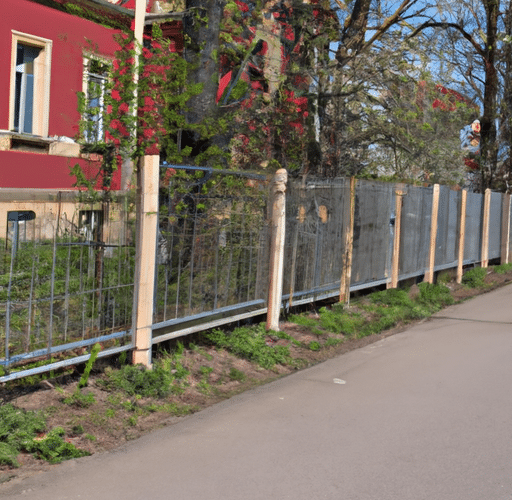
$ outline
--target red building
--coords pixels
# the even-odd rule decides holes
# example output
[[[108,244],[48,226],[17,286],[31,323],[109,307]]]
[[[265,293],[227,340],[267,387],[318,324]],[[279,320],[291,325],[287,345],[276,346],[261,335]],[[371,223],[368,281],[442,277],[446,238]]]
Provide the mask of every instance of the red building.
[[[19,210],[32,210],[39,217],[49,217],[57,200],[67,200],[68,207],[59,207],[59,211],[73,212],[77,197],[76,178],[70,174],[72,166],[79,164],[86,175],[91,178],[97,174],[99,166],[98,155],[84,153],[83,143],[93,143],[104,139],[102,115],[103,98],[115,51],[120,49],[114,37],[123,28],[130,28],[134,17],[133,0],[3,0],[0,21],[0,62],[4,70],[0,74],[0,235],[5,235],[7,213]],[[109,189],[117,192],[126,190],[130,183],[131,167],[126,164],[115,172]],[[179,23],[165,18],[160,8],[158,14],[148,14],[148,24],[157,20],[164,23],[164,32],[169,36],[181,35]],[[80,120],[87,119],[88,126],[80,141],[77,140]],[[78,96],[81,91],[85,96],[85,116],[80,116]],[[150,0],[147,4],[150,12],[154,2]]]
[[[77,135],[80,116],[78,110],[77,93],[87,88],[87,81],[93,78],[100,78],[104,75],[94,76],[91,70],[97,61],[108,63],[117,48],[113,36],[116,31],[59,9],[59,2],[54,2],[56,8],[35,1],[25,0],[7,0],[2,6],[3,14],[0,18],[0,64],[10,70],[0,73],[0,188],[70,190],[76,180],[70,174],[70,165],[78,163],[87,168],[91,167],[80,153],[80,146],[73,140]],[[112,188],[121,189],[121,172],[119,172]]]

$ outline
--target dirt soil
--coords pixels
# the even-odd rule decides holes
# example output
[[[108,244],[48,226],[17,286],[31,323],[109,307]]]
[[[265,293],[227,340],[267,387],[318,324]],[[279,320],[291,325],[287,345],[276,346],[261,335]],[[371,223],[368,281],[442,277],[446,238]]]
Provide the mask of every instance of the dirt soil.
[[[201,410],[222,400],[295,371],[375,342],[402,331],[411,325],[400,325],[379,334],[357,339],[346,339],[341,343],[328,347],[324,345],[330,337],[341,338],[339,334],[318,335],[307,328],[284,320],[280,325],[280,329],[300,342],[300,346],[274,337],[268,337],[267,344],[272,345],[288,345],[293,358],[300,361],[293,366],[277,365],[274,369],[268,370],[246,360],[238,358],[225,351],[198,342],[185,347],[181,363],[190,372],[183,384],[183,392],[160,400],[132,398],[123,393],[116,393],[106,389],[102,381],[106,380],[105,370],[113,369],[108,365],[114,361],[102,359],[97,361],[87,386],[82,392],[94,394],[95,403],[88,407],[66,404],[62,400],[75,391],[80,375],[77,371],[51,380],[43,381],[34,386],[4,384],[0,389],[0,404],[10,403],[25,410],[43,410],[48,416],[48,430],[61,425],[66,431],[67,439],[81,449],[86,450],[92,454],[108,451],[157,428],[176,423],[190,413]],[[512,271],[500,275],[489,270],[486,280],[486,287],[473,289],[457,284],[453,281],[446,283],[456,301],[462,301],[512,282]],[[22,454],[17,458],[21,465],[18,469],[0,465],[0,484],[15,478],[20,479],[59,465],[51,465],[28,454]],[[319,350],[312,350],[307,347],[314,340],[322,346]],[[312,308],[308,313],[314,318],[317,312]]]

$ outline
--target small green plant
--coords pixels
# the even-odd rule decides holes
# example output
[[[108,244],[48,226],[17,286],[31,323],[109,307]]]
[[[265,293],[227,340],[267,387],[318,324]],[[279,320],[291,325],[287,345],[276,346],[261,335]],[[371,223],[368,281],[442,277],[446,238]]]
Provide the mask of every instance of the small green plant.
[[[74,425],[71,430],[72,435],[78,436],[84,433],[84,429],[82,425],[80,424],[76,424],[78,425]]]
[[[200,368],[200,372],[203,376],[207,376],[213,372],[213,368],[211,367],[205,366],[201,366]]]
[[[64,397],[62,401],[65,404],[74,406],[82,408],[86,408],[91,406],[96,403],[95,396],[91,393],[85,393],[87,394],[82,393],[78,387],[70,396]]]
[[[308,344],[308,348],[313,351],[317,351],[321,349],[321,345],[320,343],[316,341],[313,341]]]
[[[475,267],[465,272],[462,278],[462,283],[470,288],[479,288],[484,286],[485,284],[484,280],[487,273],[487,269],[480,267]]]
[[[97,438],[93,435],[87,433],[87,434],[84,435],[84,438],[89,440],[90,441],[95,442]]]
[[[82,388],[86,386],[88,382],[90,375],[91,371],[101,349],[101,345],[98,343],[96,343],[91,350],[90,358],[87,362],[83,373],[78,384],[78,388]]]
[[[234,381],[244,382],[246,379],[246,374],[241,371],[233,367],[231,367],[229,374],[229,378]]]
[[[198,382],[197,387],[200,393],[207,395],[211,393],[212,392],[212,388],[208,381],[203,378]]]
[[[136,426],[138,422],[138,417],[134,415],[133,415],[129,417],[128,416],[127,423],[130,426]]]
[[[324,345],[327,347],[335,346],[341,343],[343,343],[344,340],[341,338],[335,338],[331,337],[326,340]]]

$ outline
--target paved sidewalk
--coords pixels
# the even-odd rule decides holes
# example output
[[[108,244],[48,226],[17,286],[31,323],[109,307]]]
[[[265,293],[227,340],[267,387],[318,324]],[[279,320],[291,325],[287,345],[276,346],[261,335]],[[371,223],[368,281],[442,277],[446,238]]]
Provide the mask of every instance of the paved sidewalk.
[[[22,481],[0,485],[0,499],[61,500],[173,499],[200,500],[312,500],[316,499],[351,500],[512,500],[512,285],[446,309],[430,320],[414,326],[404,332],[228,400],[124,446],[115,451],[58,465],[51,471]]]

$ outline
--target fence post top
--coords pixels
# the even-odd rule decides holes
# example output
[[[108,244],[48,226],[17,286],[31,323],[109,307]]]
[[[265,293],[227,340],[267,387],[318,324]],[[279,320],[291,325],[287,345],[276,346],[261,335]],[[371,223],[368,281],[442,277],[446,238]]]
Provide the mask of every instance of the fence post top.
[[[272,188],[275,193],[279,193],[280,192],[284,193],[286,190],[287,177],[287,173],[286,169],[280,169],[278,170],[277,170],[274,176],[272,183]]]

